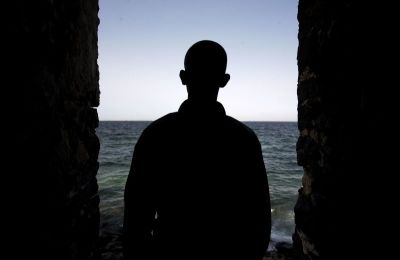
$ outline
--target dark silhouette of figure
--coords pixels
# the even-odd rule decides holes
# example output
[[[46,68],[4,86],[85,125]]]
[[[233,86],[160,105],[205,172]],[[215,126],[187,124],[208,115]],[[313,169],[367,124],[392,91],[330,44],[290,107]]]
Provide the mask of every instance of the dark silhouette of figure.
[[[269,243],[271,224],[270,202],[267,177],[260,144],[254,132],[238,121],[226,115],[224,108],[217,100],[219,88],[225,87],[230,78],[229,74],[225,74],[227,59],[223,46],[211,41],[200,41],[191,46],[185,57],[185,70],[179,71],[182,84],[187,86],[188,98],[180,107],[178,112],[169,114],[153,122],[144,130],[135,147],[130,171],[125,189],[124,252],[125,259],[215,259],[222,260],[226,259],[261,260]]]

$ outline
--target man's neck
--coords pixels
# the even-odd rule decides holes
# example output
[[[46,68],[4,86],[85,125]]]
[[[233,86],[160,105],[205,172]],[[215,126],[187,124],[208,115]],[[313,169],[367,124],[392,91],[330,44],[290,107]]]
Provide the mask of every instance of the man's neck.
[[[188,95],[188,99],[187,100],[192,103],[196,104],[209,105],[214,105],[217,101],[217,97],[200,97]]]
[[[225,111],[222,104],[221,104],[215,100],[202,100],[192,99],[188,99],[180,106],[180,111],[184,111],[197,114],[202,114],[206,115],[215,114],[221,114],[225,115]]]

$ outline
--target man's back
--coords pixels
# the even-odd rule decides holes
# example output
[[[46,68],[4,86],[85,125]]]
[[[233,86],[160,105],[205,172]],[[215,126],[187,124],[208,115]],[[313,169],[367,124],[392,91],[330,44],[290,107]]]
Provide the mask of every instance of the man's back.
[[[135,148],[131,169],[126,188],[125,201],[126,210],[124,227],[126,236],[125,251],[126,255],[136,255],[143,259],[151,255],[168,259],[261,259],[269,241],[270,229],[270,210],[268,184],[259,141],[254,133],[242,123],[226,115],[223,106],[217,102],[207,108],[187,99],[182,105],[178,112],[170,114],[154,122],[144,131]]]

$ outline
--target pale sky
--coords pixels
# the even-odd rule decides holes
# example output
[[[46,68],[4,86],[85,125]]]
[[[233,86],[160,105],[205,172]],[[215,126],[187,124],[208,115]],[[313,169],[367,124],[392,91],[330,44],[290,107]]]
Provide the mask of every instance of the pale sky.
[[[184,56],[188,48],[197,41],[208,39],[218,42],[225,48],[228,56],[227,72],[232,76],[225,88],[221,89],[218,100],[224,105],[227,114],[243,121],[297,121],[297,63],[296,58],[298,42],[297,0],[117,0],[100,0],[100,22],[98,34],[99,38],[100,104],[98,111],[100,120],[154,120],[168,113],[176,111],[187,96],[186,87],[181,84],[178,73],[183,67]]]

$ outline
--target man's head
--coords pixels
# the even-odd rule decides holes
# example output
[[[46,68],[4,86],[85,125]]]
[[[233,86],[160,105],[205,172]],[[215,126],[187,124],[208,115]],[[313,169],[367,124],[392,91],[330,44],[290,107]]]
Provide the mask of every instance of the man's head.
[[[226,85],[230,78],[229,74],[226,74],[227,56],[223,47],[214,41],[204,40],[196,43],[190,47],[186,54],[184,64],[186,69],[180,71],[180,76],[183,85],[186,85],[189,97],[189,99],[196,99],[206,101],[217,100],[218,90]]]

